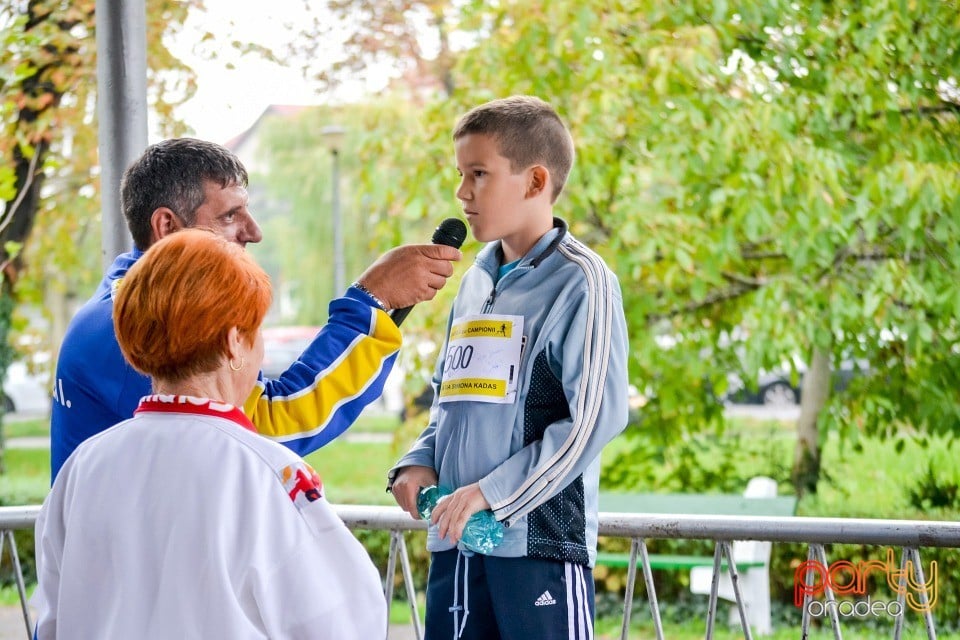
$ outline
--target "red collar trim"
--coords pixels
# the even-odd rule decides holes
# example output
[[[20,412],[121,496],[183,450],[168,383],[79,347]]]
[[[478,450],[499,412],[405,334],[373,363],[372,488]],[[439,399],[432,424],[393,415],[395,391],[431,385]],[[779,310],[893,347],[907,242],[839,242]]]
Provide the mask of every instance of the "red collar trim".
[[[232,421],[243,428],[256,433],[256,429],[244,413],[238,408],[233,405],[210,399],[190,396],[154,394],[142,398],[134,414],[147,413],[183,413],[218,417]]]

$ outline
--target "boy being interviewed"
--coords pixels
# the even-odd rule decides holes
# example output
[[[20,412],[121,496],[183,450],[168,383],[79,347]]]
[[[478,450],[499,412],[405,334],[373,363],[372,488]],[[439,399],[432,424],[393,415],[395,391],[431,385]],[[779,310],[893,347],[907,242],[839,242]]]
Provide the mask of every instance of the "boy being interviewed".
[[[460,184],[456,193],[475,238],[487,243],[463,278],[450,315],[449,328],[434,374],[435,396],[428,426],[388,475],[397,504],[416,518],[418,489],[435,484],[454,491],[433,510],[427,545],[432,554],[427,591],[426,637],[476,639],[593,638],[594,590],[591,572],[596,557],[598,484],[601,450],[627,423],[627,337],[619,283],[600,257],[569,234],[565,222],[553,216],[553,206],[571,169],[574,153],[572,138],[556,112],[541,99],[518,95],[477,106],[462,117],[453,133]],[[470,515],[489,508],[506,527],[503,542],[488,555],[476,554],[457,546]]]

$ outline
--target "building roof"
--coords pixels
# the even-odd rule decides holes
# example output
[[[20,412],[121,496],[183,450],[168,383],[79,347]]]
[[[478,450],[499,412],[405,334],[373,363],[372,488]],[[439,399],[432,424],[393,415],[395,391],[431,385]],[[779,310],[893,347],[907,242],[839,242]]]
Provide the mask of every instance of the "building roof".
[[[275,116],[283,118],[291,118],[312,107],[308,105],[288,105],[270,104],[265,109],[249,128],[227,141],[224,146],[235,153],[237,153],[254,133],[265,119],[269,117]]]

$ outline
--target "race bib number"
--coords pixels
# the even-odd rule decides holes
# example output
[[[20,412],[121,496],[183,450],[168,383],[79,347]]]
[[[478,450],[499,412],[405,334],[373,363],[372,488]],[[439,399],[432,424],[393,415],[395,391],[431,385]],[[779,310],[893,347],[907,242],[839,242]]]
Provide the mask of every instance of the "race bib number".
[[[439,398],[440,403],[466,400],[493,403],[512,403],[516,395],[523,338],[523,317],[514,315],[492,315],[484,314],[467,316],[455,319],[451,327],[445,359]]]

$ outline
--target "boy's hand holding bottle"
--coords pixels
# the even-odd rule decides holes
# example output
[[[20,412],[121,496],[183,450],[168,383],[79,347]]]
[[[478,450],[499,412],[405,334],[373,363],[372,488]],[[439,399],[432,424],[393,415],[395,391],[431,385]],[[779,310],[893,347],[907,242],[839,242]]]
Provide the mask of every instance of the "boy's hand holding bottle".
[[[419,465],[411,465],[399,469],[392,480],[388,480],[388,491],[392,494],[398,505],[414,519],[419,519],[417,504],[418,494],[422,487],[438,484],[437,472],[430,467]]]
[[[447,538],[453,542],[459,541],[469,550],[483,554],[489,554],[503,539],[504,527],[495,517],[481,491],[478,484],[474,483],[453,493],[443,487],[431,486],[421,489],[417,501],[418,510],[421,517],[429,522],[436,513],[435,523],[439,526],[438,535],[442,538]]]

